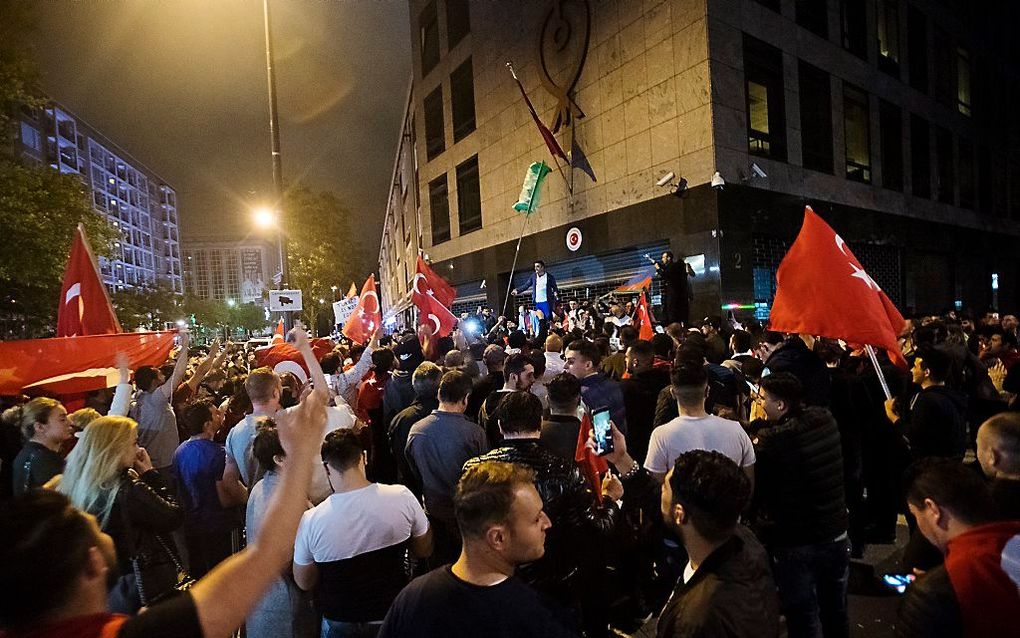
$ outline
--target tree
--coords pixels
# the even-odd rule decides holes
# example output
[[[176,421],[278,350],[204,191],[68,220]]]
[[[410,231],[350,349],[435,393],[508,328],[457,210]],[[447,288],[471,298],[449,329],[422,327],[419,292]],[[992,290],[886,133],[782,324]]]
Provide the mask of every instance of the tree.
[[[31,3],[19,0],[0,1],[0,227],[8,233],[0,245],[0,338],[28,338],[53,334],[62,278],[75,228],[79,222],[83,224],[96,255],[107,255],[116,233],[99,214],[93,211],[84,183],[76,176],[60,174],[46,166],[26,163],[17,154],[14,142],[14,115],[24,106],[38,106],[44,102],[34,89],[36,74],[27,43],[31,33]]]
[[[265,317],[265,309],[259,304],[243,303],[230,308],[228,314],[228,325],[232,328],[239,328],[243,330],[248,334],[255,331],[263,329],[269,324]]]
[[[303,291],[302,318],[307,325],[316,327],[323,312],[332,312],[333,285],[342,286],[343,281],[360,280],[367,275],[361,271],[366,249],[358,237],[351,234],[351,214],[335,194],[327,192],[314,193],[305,187],[296,187],[287,193],[285,205],[288,250],[290,270],[290,285]]]
[[[173,323],[185,317],[181,298],[165,285],[161,284],[156,286],[117,291],[111,295],[115,311],[123,329],[129,331],[141,328],[153,330],[162,330],[166,323]]]

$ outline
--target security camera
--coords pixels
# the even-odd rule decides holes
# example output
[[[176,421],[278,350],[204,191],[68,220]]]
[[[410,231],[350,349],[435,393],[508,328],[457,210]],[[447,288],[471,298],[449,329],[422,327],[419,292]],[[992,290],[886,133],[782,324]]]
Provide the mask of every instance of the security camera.
[[[718,190],[722,190],[726,183],[724,179],[717,170],[713,175],[711,181],[711,187]]]
[[[671,183],[675,176],[675,172],[668,172],[661,177],[656,183],[656,186],[660,187],[664,187]]]
[[[768,177],[766,173],[760,166],[752,162],[751,169],[755,176],[763,179]]]

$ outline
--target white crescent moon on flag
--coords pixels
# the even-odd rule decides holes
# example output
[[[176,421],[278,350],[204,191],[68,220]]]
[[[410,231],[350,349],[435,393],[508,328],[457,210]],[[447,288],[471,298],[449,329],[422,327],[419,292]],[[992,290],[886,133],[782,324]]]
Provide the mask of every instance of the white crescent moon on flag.
[[[375,291],[368,291],[363,294],[364,301],[365,300],[370,297],[374,297],[375,301],[376,308],[371,311],[367,309],[367,303],[363,303],[363,309],[367,312],[378,312],[380,309],[378,296]]]
[[[425,274],[420,273],[416,273],[413,279],[412,283],[412,287],[415,293],[420,294],[426,294],[417,288],[417,284],[419,279],[426,280]]]
[[[76,283],[69,287],[65,296],[65,305],[71,301],[75,297],[80,296],[81,284],[76,282]]]
[[[436,335],[440,331],[441,327],[441,323],[439,318],[435,314],[429,313],[428,316],[429,321],[433,323],[434,328],[431,334]]]
[[[849,256],[847,253],[845,241],[837,234],[833,237],[835,237],[835,242],[839,250],[845,255]]]

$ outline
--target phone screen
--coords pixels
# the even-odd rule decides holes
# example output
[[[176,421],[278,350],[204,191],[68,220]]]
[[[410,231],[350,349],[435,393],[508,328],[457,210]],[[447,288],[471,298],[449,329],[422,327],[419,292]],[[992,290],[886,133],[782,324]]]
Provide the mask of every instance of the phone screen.
[[[610,426],[610,412],[606,407],[595,411],[592,415],[593,423],[593,430],[596,449],[596,453],[600,456],[613,451],[613,441]]]
[[[884,574],[882,577],[884,584],[901,594],[904,593],[908,585],[915,581],[916,576],[913,574]]]

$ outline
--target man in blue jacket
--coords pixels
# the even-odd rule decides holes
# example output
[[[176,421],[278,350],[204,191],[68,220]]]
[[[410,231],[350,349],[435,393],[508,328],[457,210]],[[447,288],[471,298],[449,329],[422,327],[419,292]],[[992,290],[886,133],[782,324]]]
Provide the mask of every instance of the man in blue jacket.
[[[531,290],[535,308],[543,313],[543,320],[551,320],[553,310],[557,307],[559,300],[559,290],[554,276],[547,272],[543,261],[537,259],[534,263],[534,272],[530,277],[527,285],[521,289],[513,289],[511,294],[518,295]]]

